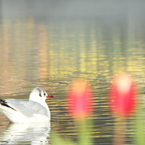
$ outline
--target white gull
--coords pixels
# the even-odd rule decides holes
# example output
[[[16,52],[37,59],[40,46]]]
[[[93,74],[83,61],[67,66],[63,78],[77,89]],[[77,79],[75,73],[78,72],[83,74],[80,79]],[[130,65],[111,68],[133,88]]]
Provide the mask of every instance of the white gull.
[[[52,96],[47,94],[45,90],[39,87],[37,87],[33,89],[30,94],[29,99],[28,101],[23,100],[9,99],[5,99],[7,100],[0,99],[0,112],[4,114],[10,122],[17,123],[22,123],[39,122],[45,122],[50,121],[50,111],[48,106],[45,101],[46,101],[47,97],[48,98],[54,97]]]

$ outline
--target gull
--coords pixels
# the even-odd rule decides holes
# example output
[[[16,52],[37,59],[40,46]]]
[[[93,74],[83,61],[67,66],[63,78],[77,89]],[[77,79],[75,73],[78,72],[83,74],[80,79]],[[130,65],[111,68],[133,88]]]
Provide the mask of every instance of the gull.
[[[13,123],[23,123],[40,122],[46,122],[50,121],[50,111],[48,106],[45,101],[46,101],[47,98],[51,98],[54,96],[50,95],[47,95],[46,91],[43,89],[39,87],[35,87],[31,92],[29,98],[30,99],[26,101],[26,100],[7,99],[3,100],[4,99],[0,99],[0,112],[4,114],[9,121]]]

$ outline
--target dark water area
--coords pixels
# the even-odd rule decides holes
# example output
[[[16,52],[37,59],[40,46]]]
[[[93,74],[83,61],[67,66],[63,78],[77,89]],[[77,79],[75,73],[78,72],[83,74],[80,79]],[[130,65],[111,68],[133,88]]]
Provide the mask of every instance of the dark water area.
[[[99,1],[92,3],[85,1],[81,7],[78,7],[83,3],[74,1],[72,2],[65,2],[49,1],[49,4],[33,1],[26,2],[20,1],[16,4],[6,1],[2,1],[1,10],[0,37],[0,98],[6,99],[10,98],[23,99],[28,99],[30,91],[37,86],[44,88],[48,94],[52,94],[55,98],[47,100],[47,102],[51,111],[51,130],[57,131],[59,135],[77,141],[77,133],[75,123],[70,117],[67,112],[66,101],[66,97],[69,85],[73,78],[82,77],[88,80],[91,86],[94,97],[94,105],[95,103],[94,113],[89,117],[93,120],[92,131],[93,144],[105,145],[112,144],[114,125],[114,119],[110,114],[108,110],[108,101],[107,101],[109,85],[113,76],[125,70],[134,76],[134,78],[138,85],[138,95],[144,107],[144,103],[145,61],[145,33],[144,29],[145,25],[145,19],[143,15],[141,15],[144,11],[143,1],[138,2],[132,1],[123,1],[118,3],[114,1],[114,5],[111,6],[109,2],[106,3]],[[8,144],[9,138],[4,137],[5,134],[11,133],[11,129],[20,128],[16,126],[11,126],[4,116],[0,114],[0,144]],[[133,134],[135,133],[133,127],[134,121],[134,117],[133,117],[127,121],[127,127],[125,132],[126,136],[126,144],[135,144]],[[17,132],[16,136],[21,134],[25,139],[20,139],[16,142],[11,142],[11,144],[36,144],[35,139],[38,144],[42,144],[36,139],[28,138],[23,134],[30,130],[29,126],[25,126],[24,130]],[[37,135],[46,129],[48,131],[46,136],[42,135],[48,141],[43,144],[49,144],[49,138],[50,128],[47,126],[37,126],[40,131]],[[36,132],[34,125],[31,129],[35,132]],[[91,7],[85,11],[87,6]],[[22,11],[18,13],[21,8]],[[74,6],[76,6],[74,11]]]

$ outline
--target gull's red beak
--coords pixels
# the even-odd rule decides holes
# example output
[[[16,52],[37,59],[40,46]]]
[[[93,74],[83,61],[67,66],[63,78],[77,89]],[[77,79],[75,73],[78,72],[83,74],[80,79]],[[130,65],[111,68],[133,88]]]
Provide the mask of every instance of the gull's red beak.
[[[47,98],[53,98],[53,95],[49,95],[47,96],[45,97]]]

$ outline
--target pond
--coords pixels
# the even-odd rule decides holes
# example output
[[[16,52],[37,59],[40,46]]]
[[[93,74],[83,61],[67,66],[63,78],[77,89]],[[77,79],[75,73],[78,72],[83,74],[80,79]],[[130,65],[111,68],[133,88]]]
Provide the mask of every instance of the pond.
[[[126,28],[126,24],[115,21],[101,19],[81,20],[54,20],[42,22],[32,17],[27,19],[4,20],[0,27],[1,27],[0,54],[0,98],[4,99],[13,98],[24,100],[28,99],[31,90],[37,86],[44,88],[48,94],[55,96],[47,101],[51,111],[51,125],[38,124],[28,125],[21,125],[9,124],[8,120],[0,113],[0,144],[41,144],[43,139],[43,144],[49,144],[50,129],[56,131],[60,136],[68,138],[75,141],[77,140],[77,134],[75,124],[68,114],[66,108],[66,98],[69,85],[73,78],[82,77],[88,80],[91,86],[93,93],[95,106],[94,113],[89,117],[93,119],[93,127],[92,132],[93,144],[112,144],[114,125],[114,119],[110,114],[108,110],[108,104],[107,100],[109,84],[114,75],[125,70],[132,74],[138,85],[138,89],[140,100],[144,101],[145,64],[145,45],[144,41],[145,33],[142,31],[144,24],[139,26],[131,24],[129,28]],[[128,126],[125,133],[126,135],[126,144],[134,144],[132,124],[134,119],[133,117],[127,122]]]

